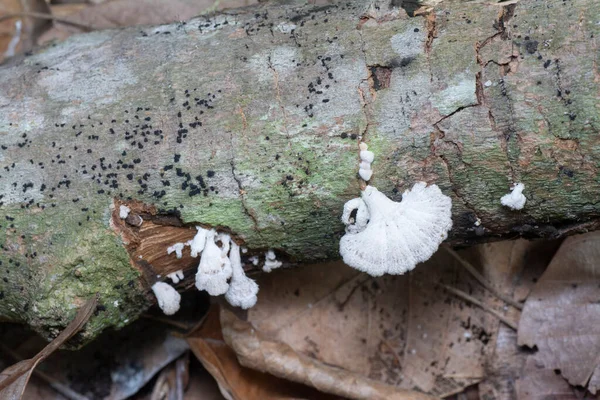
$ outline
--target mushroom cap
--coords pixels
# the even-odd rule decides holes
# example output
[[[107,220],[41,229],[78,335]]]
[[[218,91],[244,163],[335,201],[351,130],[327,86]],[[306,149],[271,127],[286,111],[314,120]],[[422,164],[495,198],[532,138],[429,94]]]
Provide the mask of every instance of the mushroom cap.
[[[198,290],[205,290],[212,296],[223,295],[228,289],[229,285],[227,281],[231,277],[232,271],[228,258],[222,258],[222,249],[218,247],[215,241],[215,231],[211,230],[207,234],[205,247],[202,253],[200,262],[196,277],[196,286]]]
[[[180,306],[181,295],[177,291],[177,290],[167,283],[163,282],[157,282],[151,287],[157,299],[158,304],[161,309],[165,315],[172,315],[179,310]]]
[[[525,187],[523,183],[518,183],[514,185],[511,193],[502,196],[501,200],[501,204],[514,210],[519,210],[523,208],[525,204],[527,199],[522,193]]]
[[[230,260],[233,272],[229,288],[225,295],[226,300],[233,306],[240,307],[243,309],[248,309],[255,305],[257,300],[257,295],[259,288],[255,281],[247,277],[244,272],[241,261],[238,245],[233,242],[231,244]]]
[[[417,264],[430,258],[447,237],[447,232],[452,228],[451,211],[451,199],[443,194],[436,185],[426,186],[426,182],[417,182],[411,190],[404,191],[402,202],[394,202],[374,187],[369,186],[363,191],[362,198],[369,212],[369,221],[364,229],[353,232],[349,230],[340,240],[340,252],[346,264],[375,276],[386,274],[402,274],[414,268]]]
[[[187,242],[190,247],[192,257],[197,257],[204,249],[206,242],[207,233],[210,231],[199,226],[196,226],[197,232],[193,239]]]

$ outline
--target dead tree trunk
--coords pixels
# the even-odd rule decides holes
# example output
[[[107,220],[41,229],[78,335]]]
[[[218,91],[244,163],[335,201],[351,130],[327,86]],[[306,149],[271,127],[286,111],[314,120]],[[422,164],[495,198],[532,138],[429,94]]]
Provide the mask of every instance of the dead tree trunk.
[[[323,7],[262,6],[166,26],[97,32],[78,36],[0,68],[0,245],[0,317],[27,323],[49,336],[68,321],[76,306],[97,291],[102,305],[81,339],[89,339],[107,326],[124,326],[149,305],[148,288],[158,275],[198,264],[187,255],[177,261],[166,255],[166,246],[193,237],[195,223],[229,230],[249,249],[248,256],[272,248],[293,263],[338,258],[338,240],[344,230],[339,218],[344,202],[359,194],[357,139],[362,138],[376,154],[372,184],[396,200],[418,179],[437,184],[453,199],[454,226],[451,243],[466,244],[484,239],[525,235],[554,237],[595,227],[599,213],[600,129],[598,51],[600,3],[590,0],[569,2],[523,0],[514,4],[443,3],[435,8],[395,7],[393,2],[345,2]],[[519,213],[501,207],[499,200],[513,182],[524,182],[528,203]],[[119,218],[119,205],[126,203],[133,210],[126,221]]]

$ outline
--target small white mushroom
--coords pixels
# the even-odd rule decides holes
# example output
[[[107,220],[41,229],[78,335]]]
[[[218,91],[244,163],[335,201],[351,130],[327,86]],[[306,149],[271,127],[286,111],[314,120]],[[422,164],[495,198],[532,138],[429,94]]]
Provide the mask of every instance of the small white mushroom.
[[[522,193],[525,187],[523,183],[518,183],[514,185],[511,193],[502,196],[501,200],[501,204],[514,210],[521,210],[524,206],[526,202],[526,197]]]
[[[169,255],[173,253],[174,252],[176,253],[176,257],[177,259],[181,259],[182,257],[182,251],[185,245],[184,243],[175,243],[174,245],[170,246],[167,248],[167,252]]]
[[[443,194],[436,185],[427,186],[425,182],[417,182],[411,190],[404,191],[402,202],[394,202],[374,187],[368,185],[361,195],[368,214],[368,222],[365,227],[359,226],[348,230],[340,242],[340,252],[346,264],[374,276],[386,274],[402,274],[412,269],[419,263],[429,259],[447,237],[447,232],[452,228],[451,211],[451,199]],[[361,203],[353,199],[344,210],[344,215],[348,214],[347,208],[357,208],[357,217],[355,223],[364,224],[364,216],[358,222]],[[348,217],[343,217],[344,222],[349,221]]]
[[[197,257],[204,249],[206,241],[206,238],[208,230],[203,228],[199,226],[196,226],[197,232],[193,239],[185,243],[190,246],[191,254],[192,257]]]
[[[374,153],[368,150],[366,143],[361,143],[359,147],[360,147],[360,156],[361,162],[359,166],[359,175],[363,180],[368,181],[371,179],[373,171],[372,170],[371,165],[374,160]]]
[[[157,282],[152,286],[152,290],[156,296],[158,304],[162,311],[167,315],[173,315],[178,311],[180,307],[181,295],[177,291],[177,290],[170,285],[164,282]]]
[[[208,232],[206,236],[206,244],[201,256],[201,258],[196,276],[196,286],[198,290],[205,290],[212,296],[222,295],[227,292],[229,286],[228,281],[232,273],[231,266],[227,258],[223,259],[222,253],[222,249],[218,247],[215,241],[215,237],[216,233],[214,229]]]
[[[171,279],[174,284],[176,284],[180,281],[184,279],[184,275],[182,270],[181,269],[177,271],[169,274],[166,276]]]
[[[265,263],[262,269],[263,269],[264,272],[270,272],[274,269],[278,268],[282,266],[282,262],[281,261],[277,261],[276,256],[273,250],[269,249],[265,254]]]
[[[257,266],[259,264],[260,260],[258,256],[254,255],[255,256],[251,256],[248,260],[255,266]]]
[[[229,257],[232,269],[232,276],[229,288],[225,296],[226,300],[233,306],[240,307],[243,309],[247,309],[253,307],[256,303],[257,299],[257,295],[259,288],[255,281],[247,277],[244,272],[241,262],[239,246],[232,241],[231,246],[230,257]]]
[[[372,170],[363,169],[359,169],[359,175],[363,180],[368,181],[371,179],[373,172]]]
[[[119,210],[119,215],[120,219],[126,219],[131,211],[130,208],[124,205],[120,205]]]
[[[374,161],[374,153],[370,151],[366,150],[362,150],[361,152],[360,150],[360,155],[361,161],[370,164]]]

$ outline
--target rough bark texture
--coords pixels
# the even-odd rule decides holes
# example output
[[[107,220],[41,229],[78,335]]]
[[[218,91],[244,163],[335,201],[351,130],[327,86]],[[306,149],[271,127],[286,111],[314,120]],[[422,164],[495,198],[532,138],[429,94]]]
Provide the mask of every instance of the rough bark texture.
[[[357,141],[361,136],[376,154],[372,184],[396,200],[418,179],[437,184],[453,199],[453,243],[468,243],[485,238],[530,235],[555,236],[578,229],[594,228],[600,211],[598,169],[600,161],[598,45],[600,6],[596,1],[523,0],[515,4],[442,3],[434,8],[396,7],[394,2],[347,2],[322,7],[264,6],[166,26],[97,32],[75,37],[0,68],[0,276],[0,317],[24,322],[51,337],[70,320],[77,306],[97,291],[102,305],[82,336],[89,339],[107,326],[123,326],[149,305],[148,288],[159,275],[183,267],[192,268],[198,260],[167,258],[166,246],[193,235],[193,224],[227,228],[255,255],[269,247],[292,262],[338,258],[338,241],[344,230],[339,218],[344,202],[359,194]],[[499,200],[513,182],[524,182],[528,203],[520,213],[501,207]],[[126,201],[145,221],[140,228],[118,218],[118,205]]]

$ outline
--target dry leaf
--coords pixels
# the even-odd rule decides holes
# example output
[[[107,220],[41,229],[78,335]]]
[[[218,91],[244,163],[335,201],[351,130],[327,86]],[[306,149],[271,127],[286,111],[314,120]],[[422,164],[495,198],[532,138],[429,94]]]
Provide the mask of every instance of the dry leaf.
[[[407,275],[375,278],[360,273],[340,263],[321,264],[290,270],[281,270],[259,278],[260,291],[257,305],[248,311],[248,321],[267,337],[287,344],[297,352],[310,356],[323,363],[333,365],[383,383],[406,389],[417,389],[435,396],[443,397],[460,392],[466,387],[479,382],[484,376],[484,349],[493,337],[497,326],[495,318],[478,308],[471,306],[440,289],[438,284],[442,283],[459,289],[480,300],[489,296],[453,258],[444,252],[439,253]]]
[[[67,20],[91,27],[95,30],[142,25],[157,25],[187,20],[198,15],[215,4],[215,0],[117,0],[87,7],[66,17]],[[82,32],[83,30],[57,22],[54,27],[40,38],[40,43],[45,43],[52,40],[63,40],[73,34]],[[219,2],[219,9],[239,7],[248,4],[250,0],[224,0]]]
[[[551,399],[570,400],[596,399],[598,397],[584,393],[569,385],[567,381],[554,371],[550,369],[545,368],[542,362],[537,359],[537,353],[527,358],[525,367],[516,383],[516,398],[520,400],[547,400]]]
[[[80,308],[73,321],[51,342],[33,358],[21,361],[6,369],[0,373],[0,398],[8,400],[17,400],[21,398],[34,368],[42,361],[55,351],[70,338],[74,335],[86,324],[96,307],[99,295],[95,295]]]
[[[567,238],[534,288],[525,305],[520,322],[518,338],[519,344],[538,348],[536,356],[537,365],[549,371],[556,370],[573,385],[586,387],[594,394],[600,386],[600,335],[597,330],[600,325],[600,251],[600,231]],[[536,387],[532,382],[531,387]]]
[[[189,381],[189,360],[188,353],[178,359],[173,363],[162,370],[157,379],[150,397],[150,400],[183,400],[184,391]]]
[[[22,13],[33,13],[50,14],[50,9],[44,0],[2,0],[0,3],[0,16],[6,16],[16,14],[20,14],[13,18],[0,20],[0,64],[5,59],[24,52],[31,49],[40,35],[52,26],[51,20],[38,18],[26,17]]]
[[[480,245],[470,249],[464,255],[475,265],[482,265],[482,275],[500,291],[518,300],[524,300],[528,295],[538,279],[542,274],[560,245],[560,241],[529,241],[521,239],[514,241],[498,242]],[[527,358],[531,353],[517,345],[517,333],[500,323],[497,335],[493,341],[492,351],[487,354],[486,377],[479,385],[480,396],[484,399],[511,400],[517,398],[517,393],[515,381],[522,376]],[[520,312],[512,307],[508,308],[506,316],[512,320],[518,321]],[[503,303],[497,299],[491,297],[487,305],[496,309],[501,309]],[[554,380],[563,378],[554,376]]]
[[[108,331],[93,342],[76,352],[58,352],[39,367],[61,381],[67,383],[74,390],[91,398],[100,398],[106,400],[121,400],[127,398],[137,392],[161,370],[188,350],[187,342],[170,334],[169,328],[162,324],[143,319],[118,331]]]
[[[210,374],[203,368],[200,367],[191,369],[189,386],[184,394],[184,400],[196,400],[200,399],[205,400],[223,400],[225,399],[221,393],[216,382]]]
[[[218,306],[213,306],[207,315],[201,327],[191,334],[187,339],[191,349],[207,370],[217,381],[224,397],[228,399],[239,400],[249,400],[294,399],[328,400],[339,399],[337,397],[321,393],[309,387],[277,378],[271,375],[243,367],[239,363],[233,350],[224,342],[220,327]]]
[[[337,395],[353,399],[392,400],[431,400],[435,398],[419,392],[396,388],[337,367],[326,365],[310,357],[297,352],[285,343],[267,339],[249,323],[239,319],[230,311],[223,309],[221,313],[221,321],[224,339],[235,351],[242,365],[261,371],[309,385],[321,390]]]

